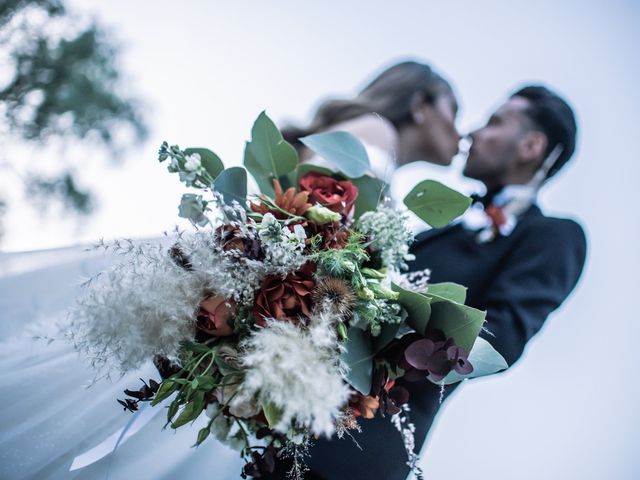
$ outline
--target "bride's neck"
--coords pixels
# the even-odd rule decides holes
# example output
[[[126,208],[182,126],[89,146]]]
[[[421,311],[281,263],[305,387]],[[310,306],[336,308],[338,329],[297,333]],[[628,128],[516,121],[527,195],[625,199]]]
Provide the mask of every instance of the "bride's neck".
[[[417,144],[417,132],[408,125],[397,130],[396,156],[398,165],[403,165],[416,160],[419,156],[415,149],[415,145]]]

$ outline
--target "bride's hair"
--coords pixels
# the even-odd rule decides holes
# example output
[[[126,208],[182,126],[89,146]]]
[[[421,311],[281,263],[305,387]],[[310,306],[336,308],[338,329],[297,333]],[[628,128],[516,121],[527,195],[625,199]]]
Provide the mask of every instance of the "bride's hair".
[[[397,128],[412,122],[411,106],[416,94],[422,95],[424,100],[429,103],[433,103],[441,94],[453,92],[448,82],[432,69],[429,65],[413,61],[407,61],[393,65],[385,70],[372,81],[353,99],[334,99],[324,102],[317,110],[309,126],[305,128],[291,126],[284,128],[282,132],[285,139],[299,150],[302,146],[298,138],[324,130],[338,123],[355,118],[368,113],[376,113],[386,118]]]

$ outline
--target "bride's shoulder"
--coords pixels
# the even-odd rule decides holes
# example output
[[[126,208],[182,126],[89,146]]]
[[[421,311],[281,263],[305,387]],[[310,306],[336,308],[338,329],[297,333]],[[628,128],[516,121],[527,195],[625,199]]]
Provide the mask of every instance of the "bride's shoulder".
[[[392,123],[387,119],[375,113],[368,113],[334,125],[328,130],[333,131],[346,131],[357,137],[364,142],[382,149],[387,152],[395,152],[398,139],[398,134]]]

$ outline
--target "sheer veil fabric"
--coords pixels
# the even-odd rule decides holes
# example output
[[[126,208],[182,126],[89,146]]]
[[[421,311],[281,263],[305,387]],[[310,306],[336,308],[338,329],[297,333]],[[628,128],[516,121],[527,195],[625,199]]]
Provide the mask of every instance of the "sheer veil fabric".
[[[28,254],[2,254],[0,261],[0,325],[3,333],[0,345],[0,396],[2,403],[0,410],[0,479],[54,479],[149,478],[160,479],[195,478],[204,474],[212,478],[238,478],[243,464],[238,453],[210,438],[198,448],[191,448],[206,419],[202,417],[191,426],[186,426],[175,432],[169,428],[163,431],[166,416],[161,411],[144,428],[121,445],[116,452],[80,470],[68,471],[74,458],[96,446],[125,426],[132,414],[124,411],[115,398],[123,398],[124,388],[138,388],[141,379],[158,378],[157,370],[150,363],[140,370],[112,380],[99,380],[89,388],[85,388],[96,376],[87,359],[82,357],[68,344],[61,340],[57,326],[65,321],[66,311],[80,293],[79,285],[82,280],[97,273],[114,261],[112,257],[94,252],[89,254],[80,247]],[[50,343],[34,336],[57,338]]]

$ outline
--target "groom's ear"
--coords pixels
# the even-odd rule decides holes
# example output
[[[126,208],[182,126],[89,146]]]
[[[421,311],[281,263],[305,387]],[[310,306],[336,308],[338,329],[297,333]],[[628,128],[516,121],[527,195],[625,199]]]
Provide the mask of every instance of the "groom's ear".
[[[542,132],[538,131],[530,131],[525,133],[518,143],[518,155],[519,163],[524,164],[528,164],[536,168],[538,168],[547,148],[548,142],[546,135]]]
[[[420,125],[424,123],[426,119],[425,115],[424,108],[427,104],[424,96],[421,92],[417,92],[413,94],[411,99],[410,106],[411,115],[414,123]]]

